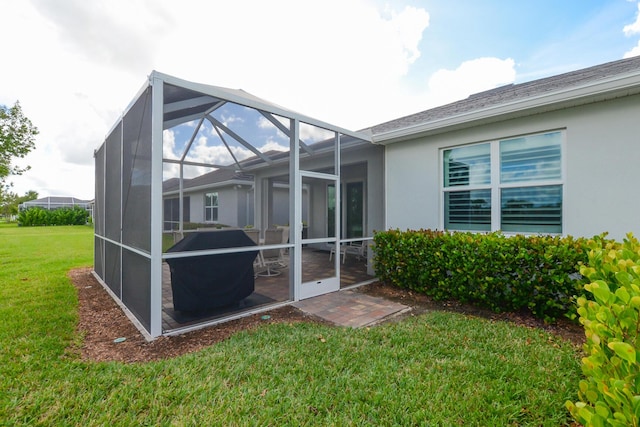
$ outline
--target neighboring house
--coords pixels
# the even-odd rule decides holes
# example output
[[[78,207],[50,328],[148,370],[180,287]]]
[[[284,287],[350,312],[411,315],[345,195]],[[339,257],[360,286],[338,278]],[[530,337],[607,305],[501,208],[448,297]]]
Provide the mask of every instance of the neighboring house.
[[[509,233],[547,233],[590,237],[608,230],[610,236],[621,240],[628,231],[640,236],[640,201],[636,189],[640,173],[640,57],[634,57],[525,83],[506,86],[472,95],[465,99],[372,127],[373,142],[385,146],[386,228],[422,228],[481,231],[500,230]]]
[[[208,224],[217,224],[236,227],[242,227],[253,224],[253,177],[246,174],[228,169],[219,169],[192,179],[183,179],[183,223]],[[180,207],[179,203],[180,179],[173,178],[163,182],[164,216],[164,230],[178,230],[180,222]]]
[[[280,225],[289,225],[289,189],[288,178],[283,177],[284,171],[276,167],[263,165],[252,170],[250,174],[231,169],[218,169],[191,179],[183,179],[182,189],[183,199],[183,222],[202,226],[215,225],[235,227],[255,226],[263,229]],[[365,143],[346,152],[342,176],[342,202],[350,209],[345,209],[342,216],[344,225],[343,236],[347,238],[363,237],[382,225],[382,177],[379,172],[382,168],[382,149]],[[324,186],[314,191],[311,184],[303,183],[302,192],[301,214],[305,229],[310,227],[314,236],[330,235],[331,224],[327,199],[329,195]],[[171,177],[163,182],[163,227],[165,231],[178,230],[180,225],[180,179]],[[313,161],[301,161],[310,168],[322,167],[321,158],[316,157]],[[259,159],[252,157],[238,163],[240,167],[254,165]],[[266,188],[264,197],[255,194],[255,182]],[[267,155],[277,158],[289,156],[286,152],[268,151]],[[255,207],[256,196],[264,206],[256,212]],[[368,210],[366,204],[375,208]],[[373,219],[368,227],[369,217]],[[319,146],[328,145],[320,142]],[[373,210],[379,213],[373,215]]]
[[[183,222],[202,226],[217,225],[242,228],[248,226],[255,226],[255,175],[246,173],[233,169],[218,169],[191,179],[183,179],[182,189],[183,197]],[[264,220],[267,226],[289,225],[289,187],[287,182],[276,181],[270,185],[270,194],[269,198],[271,207],[269,214]],[[180,178],[171,178],[163,181],[164,217],[164,231],[178,230],[180,223],[180,206],[179,202],[180,186]],[[251,157],[239,163],[239,167],[250,166],[259,160],[257,157]],[[304,220],[308,222],[308,203],[304,203],[302,216]],[[288,154],[270,150],[266,155],[278,157]],[[308,193],[303,187],[303,198]]]
[[[92,212],[93,204],[93,200],[84,200],[72,197],[49,196],[25,202],[19,205],[19,211],[33,207],[39,207],[44,209],[51,210],[62,208],[73,208],[77,206]]]

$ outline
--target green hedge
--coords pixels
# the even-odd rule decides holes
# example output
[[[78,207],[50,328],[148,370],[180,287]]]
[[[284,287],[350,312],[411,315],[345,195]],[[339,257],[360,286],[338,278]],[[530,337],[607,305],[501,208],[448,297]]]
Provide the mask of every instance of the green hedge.
[[[89,212],[85,209],[77,206],[72,208],[61,208],[53,210],[49,210],[38,207],[29,208],[20,212],[18,216],[18,226],[39,226],[62,225],[86,225],[90,220]]]
[[[428,295],[436,300],[454,300],[486,307],[496,312],[513,312],[528,308],[536,317],[552,321],[563,315],[575,315],[574,295],[581,292],[582,283],[579,279],[578,265],[586,261],[586,239],[552,236],[506,236],[500,233],[485,234],[461,232],[455,233],[428,230],[388,231],[375,233],[374,266],[376,274],[380,280]]]
[[[598,237],[590,241],[588,263],[581,268],[581,273],[591,282],[584,287],[591,299],[580,297],[577,301],[580,324],[584,325],[587,339],[584,348],[585,356],[582,360],[582,370],[586,378],[579,383],[579,402],[566,402],[567,408],[578,422],[585,426],[640,426],[640,337],[640,241],[629,233],[623,243],[601,241]]]

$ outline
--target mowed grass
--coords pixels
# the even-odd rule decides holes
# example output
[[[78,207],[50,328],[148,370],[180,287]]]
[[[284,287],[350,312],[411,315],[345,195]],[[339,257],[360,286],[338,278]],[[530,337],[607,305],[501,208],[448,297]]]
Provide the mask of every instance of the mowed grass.
[[[143,364],[97,363],[81,361],[66,349],[82,338],[75,336],[77,297],[66,275],[71,268],[92,264],[92,229],[83,227],[21,228],[0,224],[0,425],[72,425],[283,426],[422,425],[445,426],[560,426],[571,422],[563,402],[575,399],[580,376],[578,349],[542,331],[448,313],[435,312],[372,328],[355,330],[311,324],[271,325],[237,335],[197,353],[163,361]]]

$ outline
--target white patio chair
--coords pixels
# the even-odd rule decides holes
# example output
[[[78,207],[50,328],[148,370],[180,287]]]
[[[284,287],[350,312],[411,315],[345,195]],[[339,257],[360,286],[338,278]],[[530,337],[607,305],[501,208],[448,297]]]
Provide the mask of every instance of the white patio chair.
[[[279,225],[275,227],[282,230],[282,244],[286,244],[289,243],[289,233],[290,227],[288,226],[281,226]],[[288,253],[288,249],[282,249],[283,253]]]
[[[251,228],[253,229],[244,229],[244,232],[253,240],[256,245],[260,245],[260,231],[259,229],[255,229]],[[261,253],[259,252],[255,259],[253,264],[254,268],[255,269],[263,267]]]
[[[340,255],[342,258],[342,262],[344,265],[346,258],[346,247],[343,243],[340,246]],[[331,245],[329,262],[330,261],[331,261],[333,257],[334,254],[336,254],[336,245],[334,244],[335,245]]]
[[[257,274],[258,276],[269,277],[281,274],[281,272],[276,269],[277,266],[281,268],[287,266],[281,248],[275,249],[261,249],[260,252],[262,267],[266,269]],[[265,229],[264,245],[271,245],[282,244],[282,237],[283,229]]]
[[[345,264],[347,253],[356,255],[358,260],[362,258],[366,257],[366,247],[363,241],[358,241],[356,242],[352,242],[345,244],[340,245],[340,255],[342,258],[342,263]],[[335,245],[331,245],[330,256],[330,262],[333,256],[336,252]]]

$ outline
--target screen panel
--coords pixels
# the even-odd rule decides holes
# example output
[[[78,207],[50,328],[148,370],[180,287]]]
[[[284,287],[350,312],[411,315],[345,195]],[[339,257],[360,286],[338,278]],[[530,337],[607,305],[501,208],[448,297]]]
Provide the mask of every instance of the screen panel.
[[[105,241],[104,246],[105,253],[104,254],[105,265],[104,274],[104,281],[118,298],[122,299],[121,292],[121,248],[115,244]]]
[[[148,88],[127,113],[123,119],[123,165],[122,169],[123,197],[123,243],[144,251],[150,252],[151,185],[151,153],[152,149],[151,132],[151,88]]]
[[[120,122],[113,131],[107,138],[105,143],[106,151],[106,164],[104,180],[106,184],[104,190],[104,198],[105,202],[104,206],[105,214],[105,235],[110,239],[119,242],[121,241],[121,188],[122,184],[121,173],[121,151],[122,125]]]
[[[105,143],[95,152],[95,195],[94,218],[95,233],[101,236],[104,236],[104,169]]]
[[[145,257],[130,251],[125,248],[122,254],[122,301],[146,329],[150,332],[151,316],[150,312],[151,296],[151,263],[149,259]]]
[[[104,240],[96,237],[94,240],[94,270],[97,275],[104,281],[105,280],[104,273]]]

